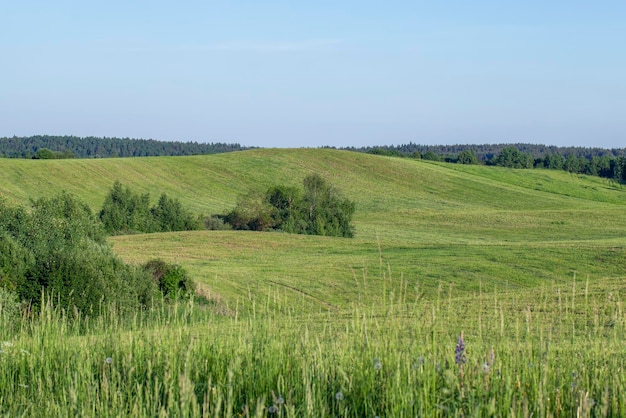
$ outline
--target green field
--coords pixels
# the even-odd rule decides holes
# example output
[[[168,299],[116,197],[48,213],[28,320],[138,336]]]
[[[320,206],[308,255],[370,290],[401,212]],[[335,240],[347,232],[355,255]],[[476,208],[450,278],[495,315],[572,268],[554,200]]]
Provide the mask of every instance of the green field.
[[[274,232],[200,231],[110,237],[115,252],[126,261],[139,264],[156,257],[182,264],[199,284],[199,291],[211,301],[207,306],[179,306],[176,312],[161,312],[156,320],[138,316],[132,323],[102,320],[79,330],[51,308],[47,319],[25,327],[19,335],[0,334],[8,344],[0,360],[0,414],[50,415],[218,416],[482,416],[623,416],[626,412],[623,304],[626,300],[626,189],[605,179],[545,170],[521,170],[428,162],[332,150],[309,149],[287,150],[266,149],[206,156],[87,160],[0,160],[0,194],[17,204],[66,189],[98,211],[115,179],[156,200],[163,191],[199,215],[223,213],[234,207],[240,194],[280,184],[298,186],[307,174],[318,173],[356,202],[354,239],[292,235]],[[468,363],[460,368],[454,361],[456,338],[464,331]],[[484,367],[492,347],[496,361]]]

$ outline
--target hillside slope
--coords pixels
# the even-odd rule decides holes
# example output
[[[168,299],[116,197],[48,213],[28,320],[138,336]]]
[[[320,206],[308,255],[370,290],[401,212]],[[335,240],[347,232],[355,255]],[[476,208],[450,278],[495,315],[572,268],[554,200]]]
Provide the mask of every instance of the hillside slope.
[[[198,232],[115,237],[111,239],[117,252],[129,261],[141,262],[156,256],[184,263],[215,297],[231,302],[258,297],[267,304],[308,310],[341,307],[358,300],[369,302],[389,291],[410,299],[424,291],[431,295],[442,285],[472,292],[481,288],[537,286],[546,281],[568,281],[574,273],[594,280],[624,276],[626,239],[626,192],[603,179],[542,170],[515,170],[492,167],[452,165],[331,150],[307,149],[290,150],[264,149],[209,156],[90,160],[1,160],[0,194],[20,203],[64,189],[76,194],[97,211],[113,182],[118,179],[138,192],[149,192],[154,200],[163,192],[177,198],[195,212],[205,214],[225,212],[234,206],[238,196],[251,190],[264,190],[275,184],[299,185],[304,177],[313,172],[321,174],[357,203],[355,239],[294,236],[276,233],[202,231]]]

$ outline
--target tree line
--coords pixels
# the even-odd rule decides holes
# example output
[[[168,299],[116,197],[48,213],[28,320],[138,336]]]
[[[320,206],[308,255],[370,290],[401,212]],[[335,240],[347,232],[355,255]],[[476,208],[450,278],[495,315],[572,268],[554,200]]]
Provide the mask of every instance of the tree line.
[[[406,145],[357,148],[345,148],[348,150],[386,156],[412,158],[435,161],[464,164],[480,164],[516,168],[529,169],[533,168],[563,170],[571,173],[584,174],[603,177],[618,182],[626,182],[626,149],[610,149],[574,147],[560,147],[526,144],[504,145],[464,145],[442,146],[425,146],[413,144]]]
[[[161,141],[150,139],[140,139],[105,137],[85,137],[39,135],[26,137],[0,137],[0,156],[11,158],[29,158],[42,159],[65,158],[99,158],[122,157],[162,156],[180,156],[221,153],[249,149],[238,144]]]

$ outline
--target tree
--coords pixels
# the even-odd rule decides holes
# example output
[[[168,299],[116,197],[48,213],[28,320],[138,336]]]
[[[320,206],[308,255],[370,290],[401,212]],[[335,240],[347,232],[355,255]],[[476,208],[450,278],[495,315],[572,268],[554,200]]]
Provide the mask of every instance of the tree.
[[[129,187],[125,187],[118,181],[116,181],[106,198],[100,211],[99,216],[104,225],[105,229],[108,233],[153,232],[156,228],[154,227],[149,204],[149,194],[140,195],[132,192]]]
[[[515,168],[532,168],[534,161],[533,157],[529,154],[521,152],[515,147],[507,147],[502,150],[500,154],[496,157],[495,161],[495,165],[504,167]]]
[[[45,148],[40,148],[42,149],[37,150],[35,154],[32,158],[33,159],[55,159],[56,157],[55,153],[49,149]]]
[[[464,150],[458,154],[457,162],[461,164],[471,164],[475,165],[480,163],[479,162],[478,158],[473,150]]]
[[[200,229],[201,225],[200,220],[184,208],[178,200],[170,198],[165,194],[161,195],[158,202],[154,207],[150,207],[150,199],[149,194],[141,195],[133,192],[127,187],[122,186],[120,182],[116,181],[105,199],[99,216],[104,225],[106,231],[111,234],[142,232],[144,233],[157,232],[179,231]]]
[[[223,218],[236,229],[264,231],[273,230],[280,230],[291,233],[351,237],[355,234],[351,222],[355,209],[355,203],[342,197],[338,190],[331,186],[320,175],[314,174],[306,177],[303,181],[304,190],[300,192],[297,188],[282,186],[273,186],[263,195],[252,192],[240,197],[236,207]]]
[[[565,162],[564,167],[563,167],[565,171],[567,171],[571,173],[578,173],[580,168],[579,164],[579,160],[572,154],[569,154],[566,159]]]
[[[169,198],[166,194],[162,194],[156,206],[151,209],[151,213],[156,230],[162,232],[192,230],[199,229],[200,225],[198,219],[194,217],[191,213],[184,209],[179,201]]]

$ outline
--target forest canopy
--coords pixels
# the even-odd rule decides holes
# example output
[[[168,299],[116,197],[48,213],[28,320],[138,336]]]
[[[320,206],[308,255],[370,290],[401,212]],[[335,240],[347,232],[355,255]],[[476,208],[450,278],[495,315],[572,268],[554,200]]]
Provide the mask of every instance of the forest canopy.
[[[98,137],[55,136],[47,135],[39,135],[27,137],[0,137],[0,156],[12,158],[28,158],[41,159],[64,158],[99,158],[122,157],[162,156],[179,156],[221,153],[248,149],[237,144],[161,141],[150,139],[142,139]]]

